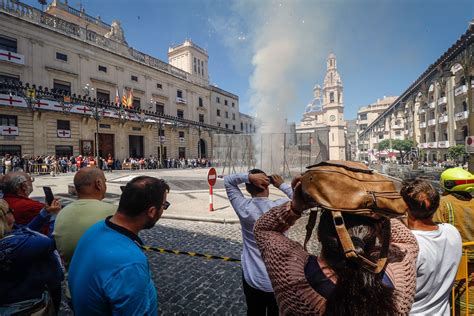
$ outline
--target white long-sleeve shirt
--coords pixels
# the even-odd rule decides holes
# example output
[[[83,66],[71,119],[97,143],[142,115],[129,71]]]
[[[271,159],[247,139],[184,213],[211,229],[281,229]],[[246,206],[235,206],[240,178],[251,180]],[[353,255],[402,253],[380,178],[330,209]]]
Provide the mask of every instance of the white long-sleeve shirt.
[[[224,178],[224,183],[227,195],[233,208],[238,216],[241,224],[243,243],[243,251],[241,256],[243,273],[244,277],[248,284],[257,289],[267,292],[274,292],[259,250],[254,237],[253,231],[255,223],[263,214],[272,208],[285,203],[291,199],[293,194],[293,190],[289,184],[284,183],[278,188],[286,194],[288,198],[281,198],[274,201],[268,198],[263,197],[245,198],[237,185],[244,183],[250,183],[249,178],[247,173],[229,175]]]

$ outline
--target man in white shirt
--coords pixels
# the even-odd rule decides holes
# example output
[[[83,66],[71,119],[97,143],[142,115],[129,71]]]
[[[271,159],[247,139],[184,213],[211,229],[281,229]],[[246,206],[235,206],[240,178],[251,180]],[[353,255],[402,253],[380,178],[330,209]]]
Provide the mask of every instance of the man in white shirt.
[[[283,182],[283,179],[277,175],[273,175],[269,178],[263,171],[256,169],[252,169],[248,173],[228,175],[224,178],[224,182],[227,194],[232,206],[240,219],[243,241],[243,251],[241,257],[242,261],[243,279],[243,287],[247,305],[247,315],[278,315],[278,307],[274,296],[273,289],[259,250],[255,241],[253,231],[254,226],[258,218],[273,207],[278,206],[289,201],[292,197],[293,193],[291,186]],[[283,198],[273,201],[269,199],[269,186],[271,182],[274,186],[282,191],[289,198]],[[245,198],[237,185],[245,183],[246,189],[253,198]]]
[[[456,228],[449,224],[437,224],[433,222],[432,218],[439,205],[440,198],[438,193],[429,182],[421,180],[412,180],[404,183],[400,193],[408,207],[408,225],[417,239],[419,246],[419,252],[417,260],[417,281],[415,298],[410,315],[450,315],[449,298],[462,253],[462,239]]]

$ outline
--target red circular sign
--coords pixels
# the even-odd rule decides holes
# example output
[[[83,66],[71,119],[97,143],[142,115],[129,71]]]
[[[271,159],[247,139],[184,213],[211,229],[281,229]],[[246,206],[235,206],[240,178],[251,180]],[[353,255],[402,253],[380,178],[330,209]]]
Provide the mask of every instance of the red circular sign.
[[[208,183],[210,186],[214,186],[216,183],[217,177],[217,173],[215,168],[210,168],[208,172],[208,176],[207,177]]]
[[[473,139],[470,137],[468,137],[467,140],[467,144],[470,145],[473,143]]]

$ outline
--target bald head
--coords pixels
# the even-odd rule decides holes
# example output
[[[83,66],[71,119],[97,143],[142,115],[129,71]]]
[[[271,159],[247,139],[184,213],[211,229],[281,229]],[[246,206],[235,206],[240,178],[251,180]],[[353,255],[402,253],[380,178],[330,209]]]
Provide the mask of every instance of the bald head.
[[[94,199],[101,200],[105,197],[106,189],[106,180],[103,171],[98,168],[92,167],[87,167],[79,170],[76,174],[74,178],[74,185],[79,199]]]

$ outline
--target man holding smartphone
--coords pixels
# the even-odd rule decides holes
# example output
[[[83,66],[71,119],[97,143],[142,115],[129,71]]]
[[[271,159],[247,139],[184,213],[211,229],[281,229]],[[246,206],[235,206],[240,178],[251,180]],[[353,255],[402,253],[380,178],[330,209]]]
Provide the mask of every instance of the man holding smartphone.
[[[24,172],[13,172],[6,175],[4,180],[5,182],[5,193],[4,198],[14,211],[15,221],[17,225],[22,226],[26,225],[32,221],[40,212],[44,208],[49,213],[57,213],[50,211],[51,208],[60,208],[58,200],[54,199],[50,206],[29,198],[29,196],[33,191],[33,186],[34,178]],[[41,230],[42,234],[49,235],[53,232],[48,223]]]
[[[239,218],[241,225],[243,240],[243,251],[241,257],[242,261],[243,279],[243,287],[247,305],[247,315],[278,315],[278,307],[274,296],[273,289],[254,237],[253,230],[256,221],[266,212],[272,208],[288,202],[292,198],[293,192],[291,186],[283,181],[282,177],[278,175],[273,175],[269,177],[261,170],[257,169],[253,169],[246,173],[229,175],[224,178],[224,183],[229,200]],[[289,198],[281,198],[274,201],[269,198],[269,185],[271,184],[282,191]],[[246,189],[252,198],[246,198],[238,187],[241,183],[245,183]]]

